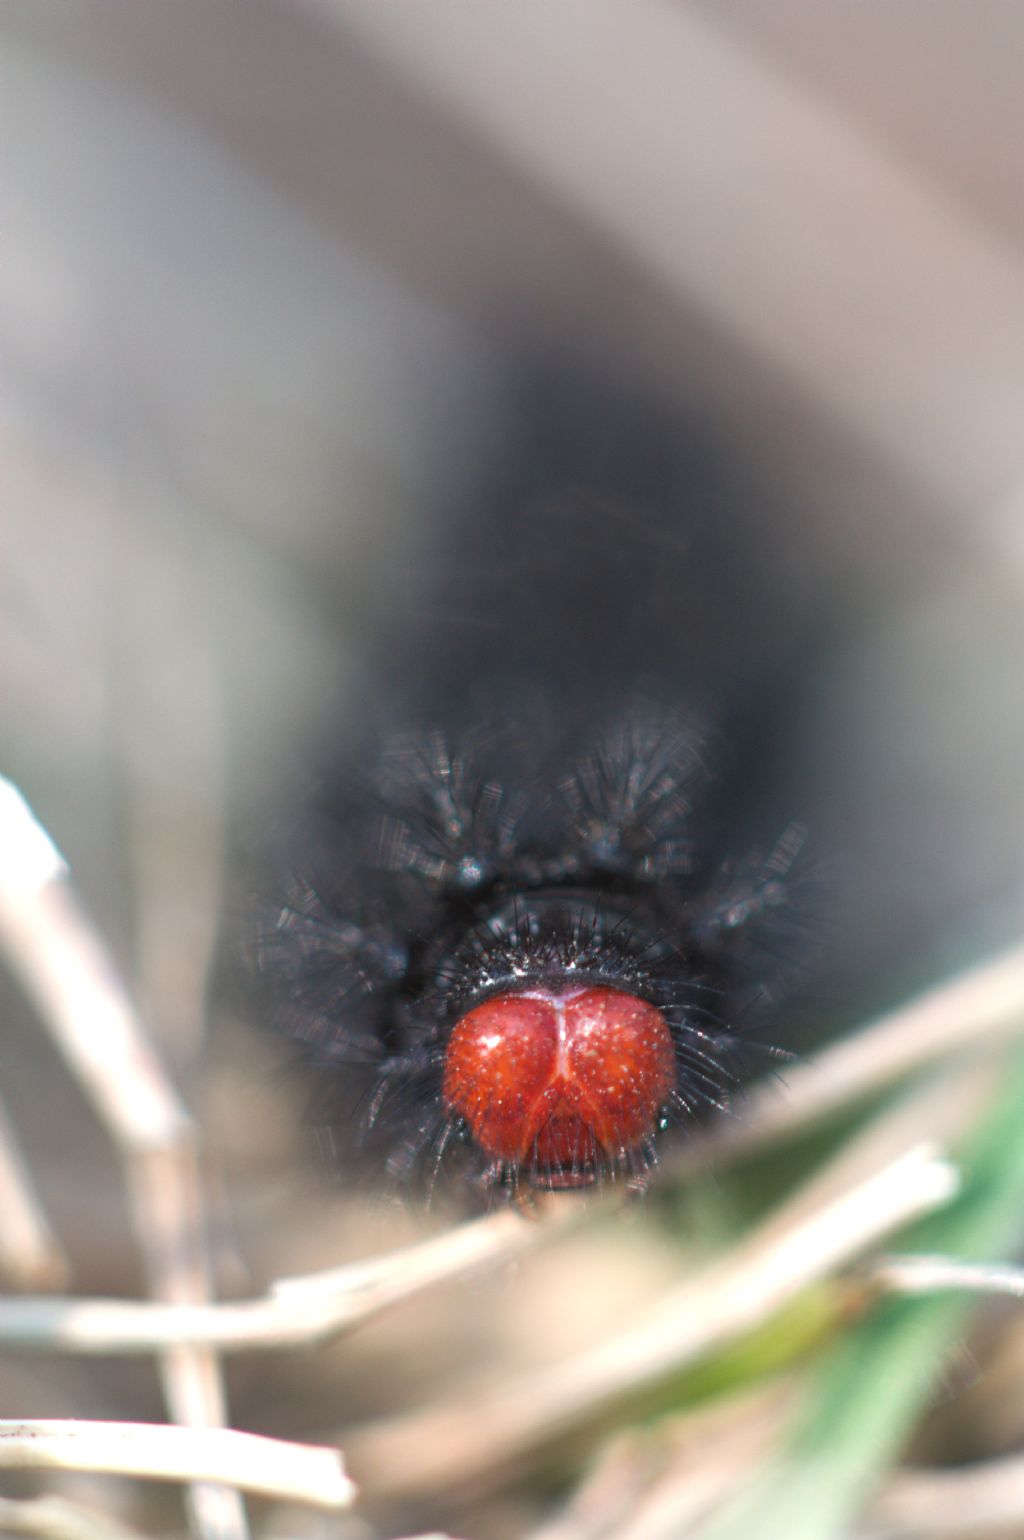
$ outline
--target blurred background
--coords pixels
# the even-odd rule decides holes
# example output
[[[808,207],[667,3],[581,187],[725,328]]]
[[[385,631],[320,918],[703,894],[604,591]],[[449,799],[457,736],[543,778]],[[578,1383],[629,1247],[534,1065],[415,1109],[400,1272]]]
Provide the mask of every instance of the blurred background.
[[[491,7],[458,0],[117,3],[0,6],[0,475],[4,553],[0,582],[1,758],[63,850],[206,1134],[220,1286],[228,1294],[409,1239],[444,1221],[319,1183],[301,1125],[303,1095],[241,1013],[223,959],[244,920],[248,858],[360,666],[360,648],[389,618],[389,574],[416,561],[444,509],[467,504],[515,433],[524,349],[700,425],[771,504],[768,544],[830,612],[818,655],[803,653],[786,816],[809,824],[832,888],[827,1035],[1019,937],[1024,910],[1024,260],[1022,12],[993,0],[863,0],[858,4],[566,0]],[[470,1375],[589,1343],[677,1275],[683,1256],[722,1220],[703,1194],[681,1236],[656,1213],[595,1231],[502,1277],[439,1292],[388,1316],[329,1352],[231,1365],[233,1425],[305,1439],[430,1401]],[[8,982],[2,984],[3,1093],[81,1292],[121,1295],[141,1286],[115,1163],[74,1087]],[[0,1391],[0,1415],[161,1417],[157,1383],[147,1368],[12,1360]],[[519,1535],[541,1521],[568,1475],[373,1508],[321,1531],[363,1537],[443,1524],[472,1537]],[[161,1533],[181,1522],[166,1496],[120,1492],[126,1518]],[[1020,1409],[990,1437],[1000,1449],[1024,1432]]]

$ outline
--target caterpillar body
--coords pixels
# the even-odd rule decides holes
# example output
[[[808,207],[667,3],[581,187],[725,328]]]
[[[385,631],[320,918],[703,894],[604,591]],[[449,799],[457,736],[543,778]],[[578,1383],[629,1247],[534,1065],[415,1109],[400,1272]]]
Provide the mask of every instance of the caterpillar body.
[[[336,1129],[335,1145],[363,1152],[394,1176],[455,1177],[484,1194],[648,1181],[662,1136],[726,1105],[746,1063],[745,1043],[780,1044],[779,1005],[802,964],[804,832],[790,816],[753,841],[741,787],[759,783],[754,732],[738,777],[722,768],[739,755],[729,719],[744,712],[772,736],[766,678],[784,650],[786,604],[736,520],[691,436],[661,434],[657,482],[636,431],[622,432],[611,455],[593,425],[610,420],[607,407],[548,434],[559,452],[536,457],[532,487],[520,474],[494,478],[485,514],[474,508],[438,529],[433,577],[398,586],[406,619],[380,646],[364,713],[300,817],[284,894],[263,929],[259,955],[278,1025],[305,1049],[317,1079],[316,1118]]]

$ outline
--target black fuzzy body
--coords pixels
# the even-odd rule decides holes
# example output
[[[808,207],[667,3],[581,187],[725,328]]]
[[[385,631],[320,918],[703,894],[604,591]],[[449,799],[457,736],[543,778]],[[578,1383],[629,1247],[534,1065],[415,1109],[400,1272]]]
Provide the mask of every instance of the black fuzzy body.
[[[677,1089],[659,1119],[662,1131],[724,1106],[751,1060],[743,1045],[783,1046],[782,1001],[806,961],[808,922],[800,809],[762,810],[777,776],[780,684],[802,631],[798,585],[772,545],[770,520],[696,435],[647,411],[557,391],[520,413],[518,435],[471,507],[438,522],[417,573],[395,572],[395,624],[383,627],[369,654],[365,699],[294,825],[283,897],[261,934],[260,960],[278,1025],[306,1051],[317,1082],[314,1118],[334,1129],[333,1146],[398,1177],[419,1172],[431,1189],[443,1173],[511,1192],[522,1182],[564,1184],[565,1173],[490,1164],[442,1097],[445,1045],[456,1021],[491,994],[533,986],[607,985],[647,999],[664,1014],[676,1047]],[[570,1184],[617,1176],[642,1184],[657,1157],[654,1137],[640,1150],[606,1152]]]

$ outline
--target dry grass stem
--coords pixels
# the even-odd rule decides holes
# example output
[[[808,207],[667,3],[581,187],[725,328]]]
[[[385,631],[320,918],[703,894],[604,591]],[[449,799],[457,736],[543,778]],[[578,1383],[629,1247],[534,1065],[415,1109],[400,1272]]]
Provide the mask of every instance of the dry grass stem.
[[[987,1062],[965,1072],[943,1069],[910,1086],[877,1111],[822,1162],[811,1166],[809,1176],[779,1205],[773,1221],[764,1221],[761,1233],[767,1238],[772,1222],[781,1233],[837,1199],[884,1167],[899,1162],[920,1143],[944,1147],[961,1136],[984,1111],[999,1088],[999,1065]]]
[[[16,788],[0,781],[0,846],[6,852],[0,886],[0,944],[13,970],[121,1154],[130,1199],[132,1218],[154,1296],[172,1305],[205,1302],[209,1295],[200,1179],[194,1126],[146,1033],[106,946],[79,904],[61,857]],[[159,1364],[170,1418],[189,1427],[220,1429],[228,1419],[220,1368],[208,1348],[170,1348]],[[205,1540],[246,1540],[248,1526],[238,1493],[200,1488],[188,1494],[194,1530]]]
[[[225,1429],[194,1429],[164,1425],[70,1420],[4,1421],[0,1421],[0,1468],[43,1469],[90,1472],[204,1484],[224,1484],[265,1495],[331,1509],[347,1507],[355,1491],[345,1472],[338,1449],[295,1444]]]
[[[566,1508],[529,1535],[529,1540],[675,1540],[711,1512],[735,1488],[736,1474],[766,1457],[784,1429],[794,1401],[792,1384],[779,1380],[661,1421],[654,1429],[636,1430],[613,1436]]]
[[[58,1287],[66,1281],[68,1271],[66,1260],[43,1211],[4,1108],[0,1103],[0,1215],[4,1216],[0,1229],[0,1276],[17,1289],[49,1289]]]
[[[724,1119],[681,1152],[676,1169],[705,1164],[766,1147],[820,1123],[836,1111],[884,1091],[904,1078],[945,1060],[991,1051],[1024,1031],[1024,947],[1016,947],[921,994],[916,999],[846,1037],[818,1055],[814,1061],[799,1064],[787,1072],[784,1081],[770,1081],[757,1086],[744,1101],[741,1118]]]
[[[514,1381],[505,1376],[497,1385],[451,1403],[362,1430],[348,1438],[349,1456],[361,1482],[402,1495],[476,1483],[539,1449],[611,1403],[665,1378],[769,1318],[804,1288],[850,1262],[908,1222],[947,1203],[957,1190],[957,1172],[929,1144],[916,1148],[809,1215],[785,1224],[785,1209],[723,1259],[667,1297],[635,1327],[570,1360]]]
[[[881,1258],[866,1271],[870,1284],[887,1292],[913,1296],[952,1291],[1001,1296],[1024,1299],[1024,1269],[996,1264],[970,1263],[942,1256],[908,1255]]]
[[[677,1540],[710,1516],[735,1492],[738,1472],[752,1470],[769,1455],[786,1424],[784,1410],[777,1400],[771,1414],[754,1424],[738,1420],[728,1436],[723,1438],[719,1447],[699,1453],[693,1450],[680,1450],[675,1460],[638,1500],[633,1510],[614,1531],[614,1540]]]
[[[0,1529],[4,1535],[21,1535],[40,1540],[144,1540],[138,1533],[107,1514],[58,1497],[46,1496],[25,1500],[0,1499]]]
[[[549,1223],[532,1223],[510,1209],[384,1257],[274,1284],[268,1298],[245,1302],[197,1305],[61,1298],[0,1299],[0,1342],[7,1348],[92,1354],[131,1354],[199,1344],[222,1351],[293,1347],[321,1340],[364,1321],[390,1305],[416,1295],[433,1284],[512,1257],[549,1239],[574,1218],[568,1214]]]
[[[555,1234],[581,1220],[581,1205],[543,1211],[535,1223],[515,1209],[505,1209],[400,1250],[366,1260],[314,1273],[277,1280],[271,1284],[269,1293],[276,1301],[308,1309],[318,1302],[338,1301],[347,1298],[356,1306],[361,1299],[368,1312],[433,1283],[512,1256],[554,1238]]]
[[[16,789],[4,781],[0,785],[0,836],[5,854],[0,881],[0,944],[12,969],[119,1149],[132,1151],[165,1150],[190,1137],[192,1125],[138,1019],[108,951],[83,912],[67,878],[65,865]]]

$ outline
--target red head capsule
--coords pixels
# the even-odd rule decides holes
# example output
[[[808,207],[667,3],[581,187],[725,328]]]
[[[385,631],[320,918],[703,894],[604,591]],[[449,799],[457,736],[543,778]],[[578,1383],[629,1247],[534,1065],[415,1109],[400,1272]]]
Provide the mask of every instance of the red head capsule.
[[[454,1027],[445,1054],[444,1096],[449,1109],[464,1117],[481,1149],[498,1161],[527,1164],[578,1183],[589,1180],[599,1151],[610,1157],[633,1150],[653,1133],[658,1113],[676,1085],[674,1039],[660,1011],[646,1001],[614,988],[589,987],[561,992],[536,989],[494,996],[463,1016]]]

